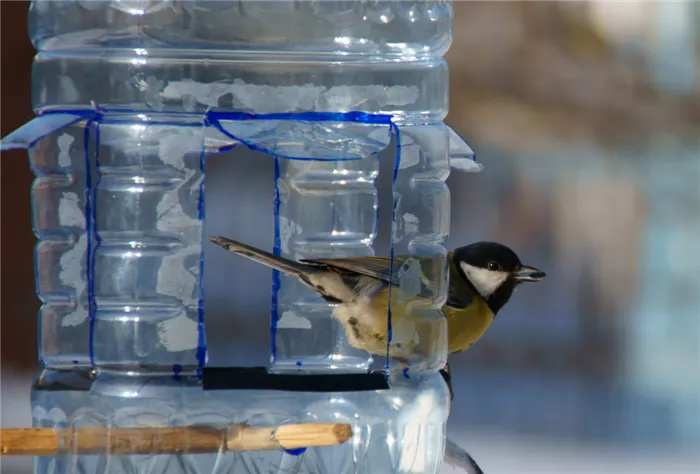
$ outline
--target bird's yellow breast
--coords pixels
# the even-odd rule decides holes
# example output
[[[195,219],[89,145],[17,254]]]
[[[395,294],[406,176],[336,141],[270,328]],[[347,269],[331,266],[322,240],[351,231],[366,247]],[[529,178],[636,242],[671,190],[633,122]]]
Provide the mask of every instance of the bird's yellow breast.
[[[334,309],[334,314],[344,327],[348,340],[353,347],[375,354],[385,354],[387,339],[387,306],[386,289],[376,298],[360,298],[353,302],[340,305]],[[447,318],[448,334],[448,350],[450,354],[466,350],[484,334],[493,320],[493,313],[482,298],[474,298],[473,302],[462,310],[445,305],[444,312]],[[431,332],[428,325],[420,324],[420,319],[412,318],[408,302],[398,302],[394,295],[392,307],[392,326],[394,335],[392,339],[395,344],[400,342],[403,350],[391,349],[399,356],[405,349],[409,354],[415,347],[415,343],[403,339],[400,333],[406,333],[405,329],[409,328],[418,333],[425,331]]]
[[[447,317],[448,323],[448,350],[450,354],[463,351],[467,349],[477,341],[485,332],[493,321],[493,313],[484,300],[480,298],[476,298],[473,302],[465,308],[460,309],[448,306],[444,306],[444,311]]]

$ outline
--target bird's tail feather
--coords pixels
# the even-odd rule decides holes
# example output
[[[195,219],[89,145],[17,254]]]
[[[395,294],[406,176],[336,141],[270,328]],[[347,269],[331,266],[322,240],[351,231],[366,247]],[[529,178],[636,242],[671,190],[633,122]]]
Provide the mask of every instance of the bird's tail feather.
[[[256,248],[243,243],[219,236],[209,237],[213,243],[231,252],[247,258],[290,275],[297,276],[301,276],[309,272],[310,266],[287,259]]]

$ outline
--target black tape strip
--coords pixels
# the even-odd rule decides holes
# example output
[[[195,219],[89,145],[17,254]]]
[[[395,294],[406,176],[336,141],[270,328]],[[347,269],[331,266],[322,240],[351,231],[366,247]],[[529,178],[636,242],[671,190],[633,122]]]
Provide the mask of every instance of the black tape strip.
[[[312,375],[280,374],[268,373],[264,367],[209,367],[203,369],[202,382],[204,390],[269,390],[307,392],[345,392],[364,391],[387,390],[389,386],[384,374],[379,372],[359,374],[316,374]]]

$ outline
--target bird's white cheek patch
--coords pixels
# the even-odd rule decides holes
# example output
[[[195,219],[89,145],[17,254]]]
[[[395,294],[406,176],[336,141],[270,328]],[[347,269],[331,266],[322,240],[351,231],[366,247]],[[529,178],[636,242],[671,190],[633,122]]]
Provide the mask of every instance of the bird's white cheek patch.
[[[473,266],[461,261],[460,266],[469,280],[480,294],[485,298],[487,298],[503,284],[508,277],[508,273],[500,271],[495,271]]]

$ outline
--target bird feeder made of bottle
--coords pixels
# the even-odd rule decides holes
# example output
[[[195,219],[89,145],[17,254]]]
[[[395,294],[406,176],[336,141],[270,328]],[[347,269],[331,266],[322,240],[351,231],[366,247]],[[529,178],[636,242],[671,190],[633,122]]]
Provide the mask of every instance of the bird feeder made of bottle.
[[[449,233],[450,195],[446,180],[452,168],[480,171],[469,146],[443,120],[448,107],[447,65],[442,56],[449,43],[452,10],[442,2],[374,2],[338,2],[331,15],[321,1],[303,12],[287,2],[238,2],[249,10],[246,23],[222,2],[149,3],[139,16],[117,2],[37,2],[31,13],[35,44],[33,100],[37,117],[2,140],[2,149],[26,148],[36,178],[32,186],[33,227],[38,240],[35,253],[37,293],[42,303],[39,315],[41,371],[31,392],[34,426],[78,430],[85,427],[116,428],[243,424],[275,427],[304,422],[350,424],[353,437],[345,444],[272,451],[128,455],[104,451],[85,456],[77,451],[38,458],[34,472],[153,472],[439,473],[450,395],[439,370],[446,360],[446,322],[441,310],[447,295],[446,239]],[[293,259],[373,256],[379,222],[377,183],[381,160],[390,160],[392,194],[390,255],[411,256],[395,273],[398,302],[428,288],[433,297],[412,309],[412,317],[396,327],[388,309],[386,353],[374,355],[352,346],[328,303],[293,279],[273,272],[271,318],[256,316],[257,324],[270,324],[269,367],[208,367],[204,284],[205,247],[210,244],[205,209],[206,159],[244,146],[274,161],[269,198],[274,200],[274,246],[265,250]],[[295,51],[285,55],[255,37],[271,38],[269,23],[282,24],[316,20],[317,36],[298,34],[285,44]],[[339,56],[330,30],[321,28],[330,20],[367,27],[348,36],[369,39],[348,47],[351,54]],[[430,35],[405,34],[400,57],[395,41],[377,42],[378,36],[401,38],[399,24]],[[222,28],[197,28],[221,21],[222,8],[229,16],[225,24],[240,37],[222,37]],[[241,260],[218,249],[206,254],[235,267]],[[314,56],[302,53],[320,45],[329,49]],[[407,356],[400,350],[409,343],[416,349]],[[390,20],[382,22],[379,7]]]

